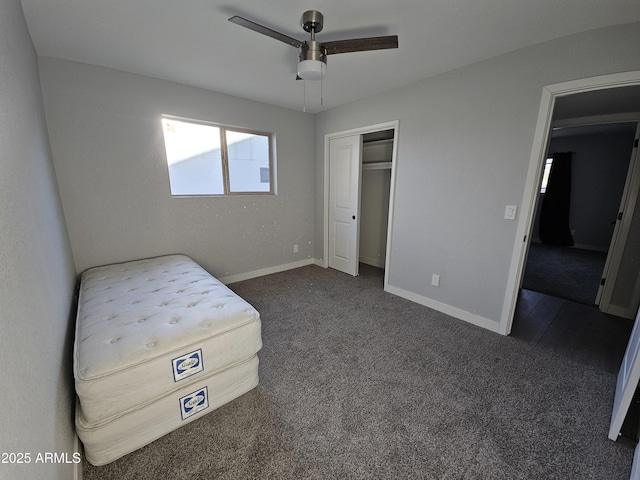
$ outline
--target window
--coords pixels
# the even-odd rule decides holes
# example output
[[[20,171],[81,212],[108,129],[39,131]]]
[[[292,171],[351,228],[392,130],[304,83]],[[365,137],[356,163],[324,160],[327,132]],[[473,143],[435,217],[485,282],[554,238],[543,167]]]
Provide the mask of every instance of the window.
[[[274,194],[274,182],[272,154],[272,134],[253,131],[166,116],[162,116],[162,121],[171,191],[172,196],[228,195],[229,194]]]
[[[546,191],[547,186],[550,174],[552,164],[553,160],[553,157],[548,157],[546,160],[544,167],[542,182],[541,186],[540,193],[545,193]]]

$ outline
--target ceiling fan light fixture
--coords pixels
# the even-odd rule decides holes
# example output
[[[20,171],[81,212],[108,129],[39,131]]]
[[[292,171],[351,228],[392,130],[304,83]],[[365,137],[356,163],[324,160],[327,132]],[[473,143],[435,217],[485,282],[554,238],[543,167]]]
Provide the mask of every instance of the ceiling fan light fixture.
[[[322,79],[326,74],[326,63],[319,60],[301,60],[298,65],[298,76],[305,80],[309,80],[314,81]]]
[[[314,40],[311,40],[302,45],[300,50],[298,68],[298,76],[305,80],[321,80],[326,74],[326,52],[323,46],[318,42]]]

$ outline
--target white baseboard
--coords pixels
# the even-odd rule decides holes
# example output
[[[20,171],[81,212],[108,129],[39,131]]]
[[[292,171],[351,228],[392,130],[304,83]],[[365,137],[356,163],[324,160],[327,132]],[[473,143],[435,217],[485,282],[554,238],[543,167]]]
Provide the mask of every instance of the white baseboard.
[[[403,289],[389,285],[388,284],[385,291],[422,305],[426,306],[432,309],[446,314],[458,319],[486,329],[496,333],[500,333],[500,323],[458,308]]]
[[[608,252],[609,248],[606,246],[585,244],[577,243],[573,245],[573,248],[585,250],[589,250],[603,252]],[[540,239],[532,236],[531,243],[537,243],[541,244],[542,243]]]
[[[328,268],[328,264],[322,259],[313,259],[313,264],[314,264],[323,268]]]
[[[309,265],[315,263],[315,259],[310,258],[286,264],[269,267],[240,274],[219,278],[220,282],[227,284],[233,283],[263,276]]]
[[[368,257],[362,257],[362,255],[359,259],[360,262],[369,265],[380,268],[385,268],[385,259],[376,258]]]
[[[577,249],[594,251],[603,252],[608,252],[609,248],[597,245],[581,244],[575,244],[573,247]]]
[[[500,323],[444,303],[429,298],[391,285],[387,285],[385,291],[414,302],[428,307],[474,325],[487,329],[496,333],[500,333]],[[222,283],[229,284],[250,279],[281,272],[313,264],[325,268],[327,268],[322,259],[309,258],[299,261],[290,263],[266,268],[240,274],[219,278]]]

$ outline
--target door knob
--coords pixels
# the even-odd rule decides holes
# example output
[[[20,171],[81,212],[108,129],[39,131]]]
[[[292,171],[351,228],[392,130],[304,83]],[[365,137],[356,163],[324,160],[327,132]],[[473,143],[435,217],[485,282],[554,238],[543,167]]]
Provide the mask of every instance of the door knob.
[[[354,216],[353,214],[352,219],[355,220],[356,218],[355,214]]]

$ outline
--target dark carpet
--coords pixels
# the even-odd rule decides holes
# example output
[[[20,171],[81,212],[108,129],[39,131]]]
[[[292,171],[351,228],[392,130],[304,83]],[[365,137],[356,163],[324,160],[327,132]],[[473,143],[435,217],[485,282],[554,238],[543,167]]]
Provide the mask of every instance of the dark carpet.
[[[523,282],[523,288],[545,294],[589,305],[594,305],[606,259],[607,253],[570,247],[564,247],[535,243],[531,243],[527,260]]]
[[[260,384],[253,391],[105,467],[84,466],[84,479],[475,479],[629,479],[634,446],[627,441],[610,442],[607,437],[616,379],[614,374],[563,359],[516,339],[497,335],[384,292],[382,271],[363,264],[360,277],[351,277],[333,270],[310,266],[230,285],[261,312],[264,346],[260,354]]]

